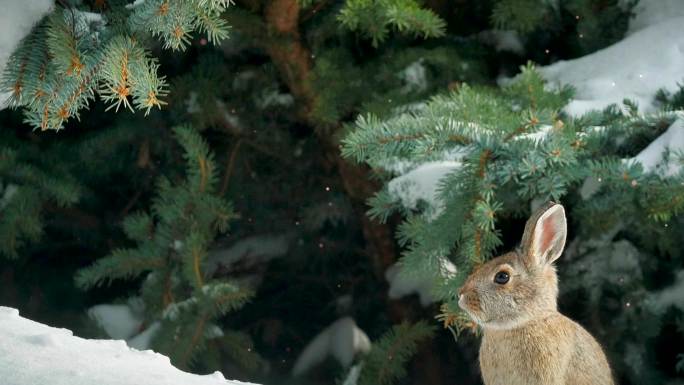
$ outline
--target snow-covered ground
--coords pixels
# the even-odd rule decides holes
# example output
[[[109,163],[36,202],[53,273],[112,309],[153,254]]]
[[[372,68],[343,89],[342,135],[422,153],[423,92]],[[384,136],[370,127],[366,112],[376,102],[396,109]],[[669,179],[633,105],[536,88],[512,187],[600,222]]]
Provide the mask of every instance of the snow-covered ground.
[[[5,385],[172,385],[237,385],[246,383],[226,380],[220,372],[209,375],[195,375],[181,371],[172,366],[167,357],[150,351],[139,351],[128,347],[123,340],[88,340],[73,336],[70,330],[53,328],[21,317],[16,309],[0,307],[0,384]]]

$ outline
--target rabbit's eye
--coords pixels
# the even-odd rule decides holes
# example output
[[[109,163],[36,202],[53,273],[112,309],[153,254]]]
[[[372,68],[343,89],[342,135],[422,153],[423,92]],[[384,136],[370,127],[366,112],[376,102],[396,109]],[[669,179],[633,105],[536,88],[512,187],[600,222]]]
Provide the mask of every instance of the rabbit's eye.
[[[501,285],[505,284],[509,281],[510,277],[508,273],[504,271],[497,272],[494,278],[494,282]]]

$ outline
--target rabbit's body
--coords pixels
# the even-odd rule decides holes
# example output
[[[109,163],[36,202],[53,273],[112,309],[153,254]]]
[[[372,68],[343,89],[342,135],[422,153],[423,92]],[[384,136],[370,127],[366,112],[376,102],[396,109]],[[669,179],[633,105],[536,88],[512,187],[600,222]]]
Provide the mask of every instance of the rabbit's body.
[[[527,223],[520,248],[514,251],[493,259],[475,269],[460,290],[459,304],[482,328],[484,333],[480,351],[480,365],[485,385],[613,385],[612,374],[606,358],[598,342],[582,327],[557,311],[558,282],[553,263],[561,254],[565,244],[567,227],[564,211],[561,205],[550,203],[538,210]]]
[[[589,333],[578,324],[559,313],[544,318],[531,321],[517,328],[504,330],[485,330],[480,350],[480,364],[483,378],[486,385],[585,385],[612,384],[609,365],[599,345]],[[532,360],[522,359],[529,356]]]

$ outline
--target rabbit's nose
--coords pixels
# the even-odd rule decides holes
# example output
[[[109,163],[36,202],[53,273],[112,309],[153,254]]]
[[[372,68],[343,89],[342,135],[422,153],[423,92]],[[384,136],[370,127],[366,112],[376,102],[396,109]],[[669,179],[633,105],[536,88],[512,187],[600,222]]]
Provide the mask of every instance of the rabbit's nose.
[[[459,295],[459,299],[463,297],[463,295],[466,290],[466,286],[464,285],[459,289],[458,293]]]

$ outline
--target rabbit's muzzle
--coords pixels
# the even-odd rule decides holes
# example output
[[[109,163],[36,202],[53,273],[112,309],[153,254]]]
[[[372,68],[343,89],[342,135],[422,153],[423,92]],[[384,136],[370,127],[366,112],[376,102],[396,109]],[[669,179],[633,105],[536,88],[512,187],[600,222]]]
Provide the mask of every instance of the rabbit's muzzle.
[[[474,290],[467,290],[464,286],[459,292],[459,299],[458,303],[461,308],[466,311],[472,314],[473,313],[477,314],[482,311],[479,297]]]

